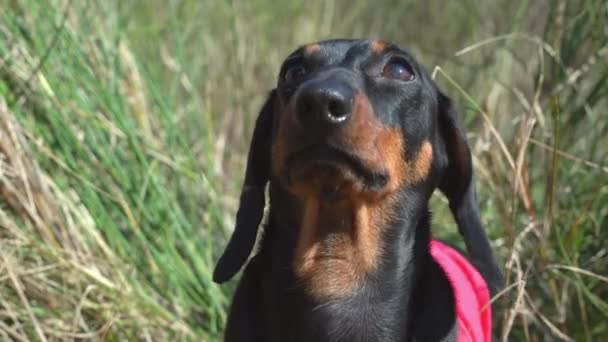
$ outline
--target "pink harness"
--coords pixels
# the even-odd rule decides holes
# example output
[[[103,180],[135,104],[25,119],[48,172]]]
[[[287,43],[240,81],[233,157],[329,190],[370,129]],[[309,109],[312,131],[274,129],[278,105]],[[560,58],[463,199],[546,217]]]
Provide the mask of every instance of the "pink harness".
[[[487,342],[491,341],[492,320],[489,291],[486,282],[472,264],[459,252],[453,248],[437,240],[430,241],[430,253],[446,274],[452,286],[454,293],[457,319],[458,323],[458,342]]]

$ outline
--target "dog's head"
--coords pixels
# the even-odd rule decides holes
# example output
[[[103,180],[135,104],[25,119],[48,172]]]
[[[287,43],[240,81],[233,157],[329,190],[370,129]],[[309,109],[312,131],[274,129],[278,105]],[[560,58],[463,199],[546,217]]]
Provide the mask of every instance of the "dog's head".
[[[214,273],[214,281],[221,282],[228,280],[243,266],[253,247],[264,208],[264,187],[270,179],[291,194],[305,202],[312,198],[318,207],[337,208],[347,202],[369,208],[369,215],[388,212],[382,207],[408,204],[391,202],[399,191],[415,188],[423,192],[426,199],[438,187],[447,197],[459,229],[465,241],[471,260],[493,289],[501,287],[503,280],[481,223],[476,202],[471,155],[464,133],[459,125],[450,99],[441,92],[423,68],[409,53],[388,42],[363,40],[332,40],[307,45],[298,49],[287,58],[280,70],[277,87],[271,92],[258,117],[250,149],[235,231]]]

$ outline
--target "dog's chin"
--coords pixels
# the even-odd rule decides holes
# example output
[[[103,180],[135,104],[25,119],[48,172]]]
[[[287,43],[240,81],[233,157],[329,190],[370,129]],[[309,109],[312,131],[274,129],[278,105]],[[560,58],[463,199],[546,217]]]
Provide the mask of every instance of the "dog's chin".
[[[320,147],[305,150],[295,154],[286,163],[282,177],[288,190],[297,196],[304,197],[314,196],[322,200],[332,202],[347,199],[367,198],[381,195],[387,187],[389,176],[384,170],[368,167],[365,162],[354,156],[332,148]]]
[[[306,165],[290,167],[287,173],[287,186],[290,191],[296,195],[303,197],[315,197],[327,201],[338,201],[357,194],[363,193],[366,186],[364,180],[347,167],[331,163],[321,162],[314,162]]]

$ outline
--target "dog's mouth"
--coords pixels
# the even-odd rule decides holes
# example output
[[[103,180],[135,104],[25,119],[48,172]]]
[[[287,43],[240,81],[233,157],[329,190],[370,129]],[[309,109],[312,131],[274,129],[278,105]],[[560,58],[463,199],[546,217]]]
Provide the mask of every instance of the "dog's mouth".
[[[390,174],[385,169],[369,165],[372,164],[359,156],[334,146],[326,144],[317,144],[302,149],[288,156],[284,170],[284,178],[289,188],[296,193],[315,193],[328,200],[339,200],[349,195],[364,194],[377,194],[382,192],[388,184]]]

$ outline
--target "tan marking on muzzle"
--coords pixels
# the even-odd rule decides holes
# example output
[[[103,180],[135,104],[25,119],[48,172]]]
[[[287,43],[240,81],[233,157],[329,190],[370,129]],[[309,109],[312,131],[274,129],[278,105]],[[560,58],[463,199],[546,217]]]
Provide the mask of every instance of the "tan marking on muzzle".
[[[414,183],[419,182],[423,180],[427,177],[430,170],[433,158],[433,148],[431,144],[427,139],[422,144],[416,158],[411,166],[409,183]]]
[[[356,151],[357,155],[367,167],[388,172],[389,180],[384,190],[379,193],[366,194],[356,190],[337,202],[325,202],[312,192],[302,193],[302,216],[298,240],[293,263],[296,276],[303,280],[309,294],[315,299],[321,301],[353,295],[366,278],[377,270],[382,259],[384,229],[396,218],[397,192],[405,180],[407,166],[404,161],[404,143],[402,134],[399,130],[386,127],[379,122],[367,97],[359,93],[355,99],[353,115],[338,140],[340,145],[348,150]]]

